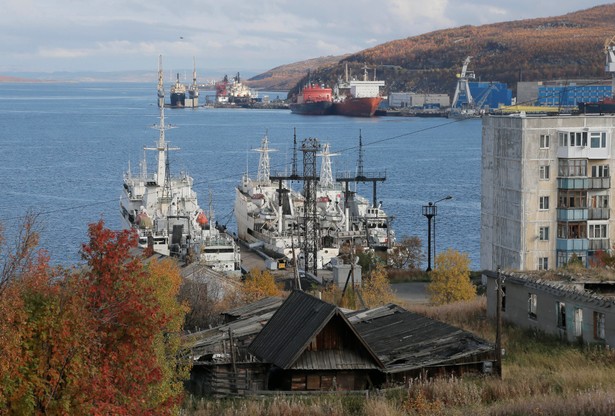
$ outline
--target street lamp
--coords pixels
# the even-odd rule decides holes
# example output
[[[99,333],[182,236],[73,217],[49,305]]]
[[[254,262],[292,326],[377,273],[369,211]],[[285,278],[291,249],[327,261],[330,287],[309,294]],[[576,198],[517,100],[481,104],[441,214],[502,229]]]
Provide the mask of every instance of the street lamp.
[[[431,225],[432,217],[434,220],[434,229],[433,233],[434,243],[434,258],[435,256],[435,218],[437,214],[437,203],[445,200],[452,199],[452,196],[449,195],[435,202],[430,202],[422,207],[422,213],[428,220],[428,248],[427,252],[428,256],[428,264],[426,272],[431,272],[431,259],[432,247],[431,243],[432,235]]]

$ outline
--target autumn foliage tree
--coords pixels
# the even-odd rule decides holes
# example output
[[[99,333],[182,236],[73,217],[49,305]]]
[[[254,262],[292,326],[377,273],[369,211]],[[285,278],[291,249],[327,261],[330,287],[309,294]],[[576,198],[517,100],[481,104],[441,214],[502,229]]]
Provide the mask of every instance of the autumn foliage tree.
[[[246,276],[244,281],[242,290],[244,299],[247,303],[252,302],[271,296],[280,296],[282,293],[279,287],[276,283],[273,274],[267,270],[253,268]]]
[[[83,246],[83,257],[89,266],[82,271],[50,267],[44,251],[35,256],[34,237],[27,227],[15,252],[4,257],[3,289],[0,293],[0,312],[4,318],[0,322],[0,414],[169,414],[175,411],[182,392],[181,380],[186,376],[186,368],[178,363],[179,336],[185,311],[175,300],[179,285],[179,272],[173,265],[162,262],[145,265],[139,257],[130,254],[130,249],[136,245],[135,235],[127,231],[117,232],[106,229],[102,221],[89,226],[90,242]]]
[[[470,280],[469,257],[465,254],[452,249],[449,249],[444,252],[437,255],[435,262],[435,268],[431,273],[431,281],[428,286],[428,293],[430,294],[431,302],[438,305],[451,303],[453,302],[472,299],[476,296],[476,289]]]

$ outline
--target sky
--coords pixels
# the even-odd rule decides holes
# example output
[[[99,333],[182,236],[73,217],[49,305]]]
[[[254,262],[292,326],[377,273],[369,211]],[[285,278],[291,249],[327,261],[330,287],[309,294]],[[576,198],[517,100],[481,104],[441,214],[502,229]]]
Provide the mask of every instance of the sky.
[[[13,74],[29,72],[52,72],[156,70],[160,54],[165,68],[191,69],[195,58],[199,74],[240,71],[257,74],[277,66],[323,56],[353,53],[380,44],[437,30],[467,25],[477,25],[530,18],[555,16],[608,3],[603,0],[372,0],[181,0],[3,0],[0,10],[0,74]]]

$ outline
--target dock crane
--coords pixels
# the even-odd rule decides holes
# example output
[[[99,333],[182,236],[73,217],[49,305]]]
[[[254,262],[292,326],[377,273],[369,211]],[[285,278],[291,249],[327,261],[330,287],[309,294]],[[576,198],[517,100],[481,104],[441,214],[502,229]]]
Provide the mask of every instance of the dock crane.
[[[469,84],[469,80],[475,79],[475,75],[473,71],[468,71],[468,66],[472,57],[468,56],[464,61],[462,68],[461,74],[458,75],[458,80],[456,88],[452,105],[452,109],[458,107],[458,103],[460,96],[463,91],[466,97],[466,104],[468,108],[472,108],[474,106],[474,102],[471,94]]]
[[[606,61],[605,70],[607,73],[611,73],[612,79],[612,92],[615,96],[615,35],[613,37],[605,41],[604,49],[606,57]]]

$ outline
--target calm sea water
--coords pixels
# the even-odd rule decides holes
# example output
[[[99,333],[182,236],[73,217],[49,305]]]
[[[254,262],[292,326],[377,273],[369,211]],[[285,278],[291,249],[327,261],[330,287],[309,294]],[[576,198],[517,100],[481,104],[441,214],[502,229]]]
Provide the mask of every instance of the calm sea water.
[[[235,229],[232,212],[235,186],[247,168],[253,176],[258,166],[258,154],[249,150],[259,147],[263,135],[267,132],[271,146],[279,151],[271,154],[272,171],[281,171],[291,162],[294,128],[299,141],[314,136],[340,154],[332,158],[334,171],[355,171],[357,162],[359,133],[363,136],[365,172],[386,171],[387,180],[378,186],[378,199],[389,214],[396,216],[393,225],[398,236],[417,235],[427,242],[427,219],[421,215],[421,206],[451,194],[454,198],[438,204],[436,239],[438,253],[449,247],[468,253],[474,270],[479,268],[480,166],[481,120],[454,122],[441,118],[407,118],[385,117],[366,119],[335,116],[317,117],[295,115],[286,110],[264,110],[196,108],[165,110],[166,121],[178,127],[167,132],[167,140],[180,151],[170,153],[172,172],[186,171],[194,178],[201,207],[213,205],[217,221]],[[158,122],[159,111],[156,105],[156,86],[152,84],[54,84],[0,84],[0,220],[10,236],[22,216],[29,211],[38,214],[43,229],[41,246],[47,249],[54,264],[70,265],[80,261],[79,250],[87,238],[87,224],[103,219],[109,228],[120,229],[119,199],[123,174],[130,164],[136,172],[145,146],[154,145],[159,133],[149,127]],[[371,185],[358,186],[358,192],[371,199]],[[148,152],[148,168],[153,171],[155,165],[154,153]],[[268,93],[270,97],[285,97],[285,93]]]

